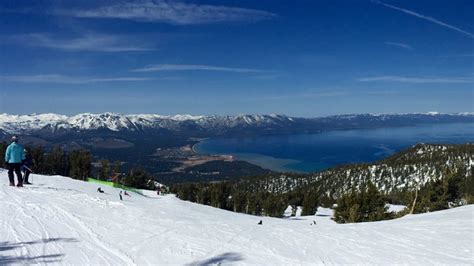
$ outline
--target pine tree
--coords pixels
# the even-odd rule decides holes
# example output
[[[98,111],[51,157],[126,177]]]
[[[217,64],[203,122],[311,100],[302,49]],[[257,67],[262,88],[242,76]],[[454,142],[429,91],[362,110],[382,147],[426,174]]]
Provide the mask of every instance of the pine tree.
[[[104,159],[102,160],[100,160],[100,167],[98,172],[98,176],[97,176],[99,180],[108,180],[110,177],[110,164],[108,160]]]
[[[5,167],[4,161],[6,149],[8,146],[6,142],[0,142],[0,167]]]
[[[391,215],[387,213],[387,209],[384,198],[372,182],[368,182],[366,186],[361,187],[360,191],[356,192],[354,189],[349,193],[344,195],[337,201],[337,205],[334,216],[335,221],[339,223],[350,223],[359,222],[376,221],[390,218]]]
[[[45,163],[46,173],[46,174],[67,176],[69,173],[69,167],[70,169],[68,157],[64,150],[60,147],[59,146],[55,146],[50,153],[46,155]]]
[[[316,192],[314,191],[310,191],[305,194],[304,197],[302,205],[303,205],[302,215],[315,215],[318,205],[318,196]]]
[[[83,150],[75,150],[69,154],[69,161],[70,169],[69,176],[75,179],[77,179],[87,181],[87,178],[91,176],[92,165],[91,164],[92,160],[92,156],[89,151]]]
[[[147,189],[149,188],[149,181],[152,179],[150,175],[144,170],[140,168],[134,168],[121,180],[124,185],[136,188]]]
[[[118,174],[122,173],[121,172],[121,167],[122,163],[120,161],[116,160],[116,162],[115,160],[111,167],[113,173]]]
[[[232,195],[231,201],[232,203],[232,210],[235,212],[245,212],[245,208],[247,200],[247,196],[245,192],[243,191],[237,190],[239,191],[235,191]]]
[[[47,174],[48,169],[46,163],[46,158],[44,152],[44,150],[42,146],[37,146],[33,147],[29,147],[28,149],[33,161],[34,165],[34,169],[33,169],[35,173],[43,174]]]

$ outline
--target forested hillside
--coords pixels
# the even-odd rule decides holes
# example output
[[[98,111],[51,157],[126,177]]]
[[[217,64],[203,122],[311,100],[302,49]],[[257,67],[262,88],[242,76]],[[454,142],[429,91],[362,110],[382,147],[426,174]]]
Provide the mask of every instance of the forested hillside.
[[[288,205],[303,206],[303,213],[314,214],[313,210],[318,204],[328,206],[333,204],[345,194],[362,192],[370,184],[390,202],[408,205],[412,204],[416,191],[423,191],[428,194],[427,188],[442,190],[441,195],[448,193],[448,187],[454,186],[456,191],[449,191],[449,193],[455,193],[457,198],[471,201],[474,194],[473,168],[474,164],[474,144],[452,145],[440,145],[420,144],[373,164],[365,164],[347,165],[308,175],[285,174],[257,176],[233,182],[207,183],[188,183],[176,185],[172,188],[180,198],[234,211],[260,215],[281,216],[284,210]],[[440,196],[433,200],[445,200]],[[449,179],[449,183],[438,183]]]

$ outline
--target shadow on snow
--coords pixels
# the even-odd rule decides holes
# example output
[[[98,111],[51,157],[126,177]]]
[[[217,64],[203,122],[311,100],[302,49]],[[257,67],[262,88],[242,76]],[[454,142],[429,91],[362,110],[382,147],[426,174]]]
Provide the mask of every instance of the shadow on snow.
[[[220,265],[224,263],[234,262],[243,260],[243,256],[241,254],[233,252],[228,252],[202,261],[198,261],[188,264],[190,266],[197,266],[216,265]]]
[[[28,264],[45,263],[49,263],[60,262],[64,254],[52,254],[36,256],[22,255],[2,255],[1,253],[4,252],[22,248],[29,245],[42,244],[44,245],[51,242],[79,242],[74,238],[46,238],[33,241],[21,242],[13,243],[15,242],[0,242],[0,261],[0,265],[17,264]]]

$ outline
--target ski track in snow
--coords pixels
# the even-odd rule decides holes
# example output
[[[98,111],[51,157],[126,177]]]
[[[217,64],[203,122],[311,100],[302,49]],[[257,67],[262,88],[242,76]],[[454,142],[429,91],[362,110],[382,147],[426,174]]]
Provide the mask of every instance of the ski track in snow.
[[[371,223],[337,225],[326,216],[300,217],[296,219],[279,219],[238,214],[180,200],[172,196],[141,196],[136,193],[120,202],[117,188],[103,187],[107,194],[96,193],[97,185],[74,180],[64,177],[34,175],[35,185],[19,188],[0,185],[0,265],[18,264],[105,265],[218,265],[222,264],[253,265],[396,264],[456,264],[473,265],[474,227],[474,206],[470,205],[445,211],[409,216],[395,220]],[[7,181],[6,173],[0,169],[0,180]],[[263,225],[257,225],[258,220],[263,220]],[[314,219],[318,225],[310,225]]]

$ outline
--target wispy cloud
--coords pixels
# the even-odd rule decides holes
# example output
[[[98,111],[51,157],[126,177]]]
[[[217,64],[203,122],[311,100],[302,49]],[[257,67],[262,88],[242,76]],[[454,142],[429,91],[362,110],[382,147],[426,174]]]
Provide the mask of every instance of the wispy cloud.
[[[0,80],[5,82],[20,83],[51,83],[74,84],[85,84],[89,83],[110,82],[131,82],[151,80],[151,78],[131,77],[113,77],[109,78],[95,77],[76,77],[57,74],[44,74],[40,75],[4,75],[0,76]]]
[[[461,84],[474,83],[474,77],[448,77],[450,78],[442,77],[415,77],[393,76],[377,76],[375,77],[365,77],[357,79],[358,81],[363,82],[391,82],[414,83],[457,83]]]
[[[65,15],[83,18],[106,18],[123,19],[148,22],[160,22],[179,25],[204,24],[222,22],[249,22],[262,20],[272,18],[275,14],[265,11],[244,8],[223,6],[219,5],[203,5],[176,1],[154,0],[140,0],[136,1],[128,2],[86,9],[56,9],[53,13],[60,15]]]
[[[366,94],[369,95],[378,96],[382,96],[395,95],[400,93],[399,91],[391,90],[377,90],[373,91],[367,91]]]
[[[269,70],[268,74],[264,73],[262,73],[261,75],[257,75],[251,77],[258,80],[273,80],[282,77],[282,74],[280,73],[274,72],[270,72]]]
[[[469,37],[470,38],[474,39],[474,34],[470,32],[464,30],[457,27],[441,21],[435,18],[423,15],[410,10],[395,6],[378,1],[372,1],[383,6],[384,6],[404,13],[409,15],[414,16],[419,18],[433,23],[449,29],[457,32]]]
[[[404,43],[392,42],[385,42],[386,45],[393,46],[400,48],[402,48],[408,50],[413,50],[413,48],[409,45]]]
[[[201,65],[196,65],[164,64],[159,64],[155,65],[150,65],[142,68],[130,70],[133,72],[149,72],[172,71],[188,71],[192,70],[211,71],[229,72],[244,73],[267,73],[271,71],[247,68],[241,68],[223,67],[219,66]]]
[[[439,57],[448,58],[455,58],[470,57],[474,57],[474,53],[472,54],[461,54],[447,55],[441,56]]]
[[[271,95],[267,95],[259,97],[252,98],[246,100],[253,100],[257,101],[266,100],[276,100],[297,99],[313,99],[322,98],[341,97],[350,95],[351,93],[347,91],[318,91],[316,92],[306,92],[287,94]]]
[[[155,49],[142,45],[138,45],[129,40],[131,38],[110,35],[98,34],[89,34],[81,36],[77,38],[66,39],[64,38],[58,38],[47,34],[37,33],[20,35],[10,37],[10,39],[22,45],[51,48],[49,49],[57,49],[67,51],[87,51],[110,52],[146,51],[153,50]]]

